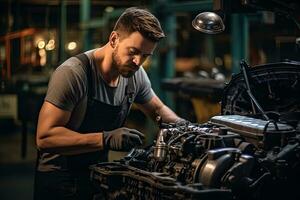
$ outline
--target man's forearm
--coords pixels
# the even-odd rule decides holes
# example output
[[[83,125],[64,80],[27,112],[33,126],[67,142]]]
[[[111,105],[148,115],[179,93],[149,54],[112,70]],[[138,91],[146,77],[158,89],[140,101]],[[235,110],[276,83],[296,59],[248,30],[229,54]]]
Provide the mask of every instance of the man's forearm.
[[[39,149],[49,152],[56,153],[64,155],[69,155],[85,153],[90,152],[99,151],[103,149],[103,137],[102,133],[88,133],[82,134],[71,130],[64,127],[54,127],[48,130],[46,134],[41,134],[44,136],[41,138],[37,137],[37,145]]]
[[[177,116],[175,112],[173,112],[170,108],[165,105],[162,106],[162,107],[157,110],[157,114],[162,117],[163,122],[170,123],[175,122],[181,118]]]
[[[177,116],[175,112],[174,112],[168,107],[155,95],[154,95],[151,100],[144,104],[137,104],[140,109],[154,120],[156,120],[156,117],[159,116],[161,117],[163,122],[168,123],[176,122],[181,119],[181,118]]]

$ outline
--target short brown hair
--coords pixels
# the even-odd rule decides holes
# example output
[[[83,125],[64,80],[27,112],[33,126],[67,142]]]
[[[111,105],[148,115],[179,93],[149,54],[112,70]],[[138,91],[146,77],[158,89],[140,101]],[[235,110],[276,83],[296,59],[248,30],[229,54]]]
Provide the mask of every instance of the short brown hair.
[[[130,34],[136,31],[140,32],[143,36],[150,40],[154,42],[158,42],[160,39],[165,37],[165,35],[157,18],[152,14],[149,11],[135,7],[130,7],[132,8],[127,8],[119,18],[117,21],[113,30],[118,31],[125,32]]]

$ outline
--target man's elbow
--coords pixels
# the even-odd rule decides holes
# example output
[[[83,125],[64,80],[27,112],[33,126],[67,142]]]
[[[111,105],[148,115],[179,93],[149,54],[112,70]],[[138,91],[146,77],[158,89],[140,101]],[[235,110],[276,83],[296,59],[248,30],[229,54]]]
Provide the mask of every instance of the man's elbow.
[[[49,146],[48,137],[47,138],[46,134],[43,134],[38,132],[36,138],[36,143],[37,149],[42,150],[46,150],[50,148]]]

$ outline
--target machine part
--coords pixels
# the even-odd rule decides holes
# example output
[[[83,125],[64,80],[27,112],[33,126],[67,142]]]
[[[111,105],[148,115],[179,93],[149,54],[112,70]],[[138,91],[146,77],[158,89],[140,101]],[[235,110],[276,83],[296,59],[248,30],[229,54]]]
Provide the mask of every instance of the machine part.
[[[218,148],[221,148],[225,146],[224,143],[223,138],[217,135],[209,134],[204,134],[199,136],[198,136],[204,148],[207,150]]]
[[[211,189],[201,190],[198,188],[202,188],[201,184],[182,185],[174,179],[167,176],[167,174],[161,173],[148,172],[144,170],[137,169],[130,166],[117,163],[102,163],[92,167],[92,172],[91,176],[93,181],[96,186],[101,185],[102,188],[105,188],[104,197],[98,198],[110,200],[115,199],[161,199],[170,200],[189,199],[193,200],[200,199],[204,200],[217,199],[229,200],[233,198],[230,190],[224,189]]]
[[[233,148],[223,148],[221,149],[211,150],[207,152],[207,155],[205,159],[205,162],[201,168],[199,179],[199,182],[203,183],[203,185],[213,187],[219,187],[222,185],[221,184],[220,180],[225,171],[227,171],[236,160],[237,162],[238,158],[236,158],[241,156],[241,152],[237,149]]]
[[[156,144],[154,148],[154,158],[158,161],[163,161],[166,159],[167,153],[167,149],[168,151],[166,143],[164,141],[164,136],[163,138],[164,133],[164,129],[161,129],[159,133],[158,138]]]
[[[127,156],[115,163],[102,163],[91,167],[91,179],[101,193],[105,194],[105,199],[214,199],[218,198],[227,199],[246,199],[263,200],[270,196],[277,200],[280,196],[269,187],[279,187],[278,191],[285,193],[289,191],[288,198],[297,199],[300,195],[296,189],[290,192],[289,188],[299,186],[299,182],[294,182],[294,175],[300,175],[300,137],[298,132],[290,126],[286,124],[277,123],[277,127],[267,121],[243,116],[235,115],[233,116],[216,116],[210,122],[203,124],[190,124],[186,126],[182,126],[171,124],[166,128],[160,130],[156,143],[144,149],[133,149]]]
[[[251,77],[251,83],[250,88],[257,100],[261,105],[268,116],[274,117],[289,113],[300,112],[300,62],[281,62],[279,63],[274,63],[256,66],[254,66],[248,69],[248,73]],[[251,115],[257,118],[262,118],[259,115],[255,116],[253,112],[250,98],[247,92],[247,89],[243,75],[240,73],[233,76],[229,84],[224,89],[224,94],[221,103],[221,115]]]
[[[257,107],[264,118],[265,120],[269,120],[269,117],[267,116],[262,108],[253,95],[250,87],[249,80],[248,76],[249,76],[247,71],[249,67],[247,63],[243,60],[242,60],[240,64],[241,70],[242,73],[244,78],[247,90],[247,92],[251,100],[252,109],[254,114],[256,114],[256,111],[254,105],[254,103],[256,107]]]
[[[260,114],[254,114],[251,102],[245,82],[245,77],[241,74],[235,75],[230,83],[226,86],[222,100],[222,115],[213,117],[209,122],[201,124],[160,124],[161,129],[155,143],[143,149],[134,149],[122,159],[114,163],[101,163],[91,167],[91,180],[105,199],[199,199],[204,200],[219,199],[242,200],[278,200],[287,199],[296,200],[300,199],[300,184],[299,180],[300,174],[300,129],[299,125],[300,101],[300,62],[285,62],[263,65],[247,69],[251,80],[250,89],[270,120]]]
[[[275,146],[284,146],[287,142],[287,138],[297,135],[295,129],[291,126],[286,124],[280,123],[269,123],[271,122],[260,119],[253,118],[245,116],[233,115],[226,115],[224,116],[216,116],[211,118],[210,122],[217,125],[221,126],[225,126],[231,130],[238,133],[246,139],[246,141],[250,142],[255,145],[259,148],[269,149]]]

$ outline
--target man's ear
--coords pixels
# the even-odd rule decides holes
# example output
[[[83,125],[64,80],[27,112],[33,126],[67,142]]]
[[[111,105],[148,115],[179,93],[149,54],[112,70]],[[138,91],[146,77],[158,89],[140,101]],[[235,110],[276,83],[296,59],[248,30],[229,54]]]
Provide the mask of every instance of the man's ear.
[[[116,31],[112,31],[109,38],[109,42],[111,47],[114,48],[116,47],[116,43],[118,42],[118,33]]]

